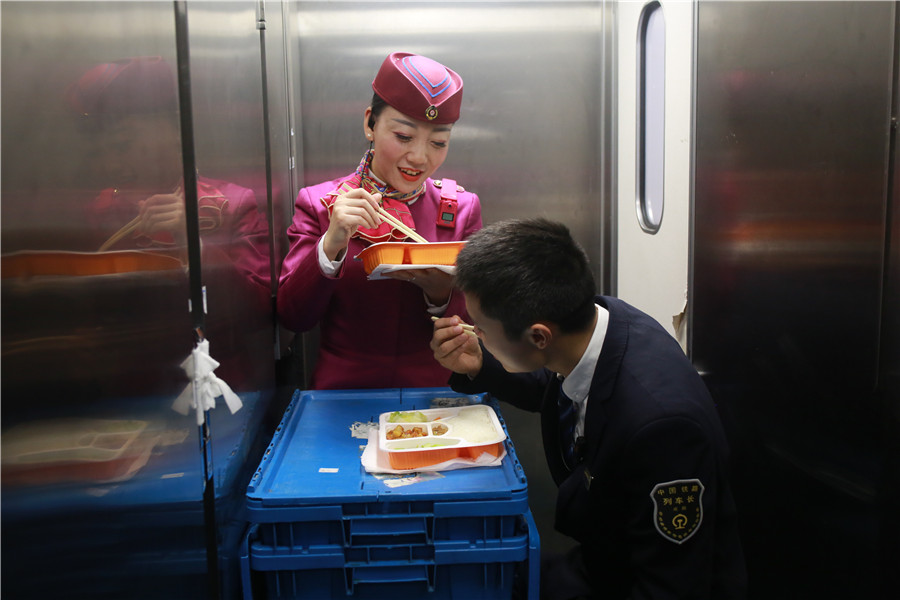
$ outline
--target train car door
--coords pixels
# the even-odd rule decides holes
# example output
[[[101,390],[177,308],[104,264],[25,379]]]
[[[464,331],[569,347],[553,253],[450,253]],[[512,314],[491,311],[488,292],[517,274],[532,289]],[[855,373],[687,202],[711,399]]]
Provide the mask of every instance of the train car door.
[[[618,109],[617,156],[617,256],[615,260],[615,295],[645,311],[656,319],[685,346],[685,311],[688,285],[692,106],[692,43],[695,2],[653,0],[646,2],[622,2],[617,4],[617,105]]]

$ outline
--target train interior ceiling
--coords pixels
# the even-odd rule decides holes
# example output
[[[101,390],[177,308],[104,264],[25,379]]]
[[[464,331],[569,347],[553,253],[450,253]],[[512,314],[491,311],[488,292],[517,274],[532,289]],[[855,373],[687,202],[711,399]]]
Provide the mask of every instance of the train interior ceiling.
[[[248,598],[238,575],[245,489],[296,389],[305,389],[318,341],[315,331],[298,336],[276,323],[275,292],[295,196],[301,187],[344,175],[368,147],[360,129],[373,75],[387,53],[400,50],[430,55],[464,75],[466,91],[448,159],[438,172],[480,195],[485,224],[512,217],[543,216],[564,222],[588,252],[601,293],[620,297],[652,315],[676,337],[710,388],[728,432],[752,598],[895,598],[900,585],[900,201],[898,142],[898,3],[883,1],[416,1],[0,2],[2,42],[2,585],[4,598]],[[566,550],[572,543],[553,531],[555,488],[544,463],[537,416],[506,408],[503,415],[528,480],[529,502],[545,550]],[[152,194],[182,203],[191,198],[178,183],[195,177],[199,193],[186,212],[186,236],[136,241],[123,208]],[[202,425],[185,399],[187,361],[204,342],[218,365],[214,373],[233,390],[240,406],[218,403]],[[121,105],[108,104],[96,92],[124,68],[132,72]],[[76,467],[59,468],[60,455],[81,456]]]

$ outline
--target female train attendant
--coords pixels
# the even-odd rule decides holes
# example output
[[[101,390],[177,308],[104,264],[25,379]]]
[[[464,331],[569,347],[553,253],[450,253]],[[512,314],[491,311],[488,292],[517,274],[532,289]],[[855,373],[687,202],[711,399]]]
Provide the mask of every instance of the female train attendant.
[[[424,56],[396,52],[386,57],[372,84],[374,94],[371,105],[364,111],[363,132],[371,147],[351,175],[302,189],[295,202],[293,221],[287,232],[291,245],[282,267],[278,296],[278,313],[283,325],[296,332],[308,331],[320,323],[321,342],[311,385],[313,389],[445,386],[450,373],[436,362],[429,347],[432,331],[431,317],[465,310],[463,296],[452,288],[452,277],[436,268],[399,271],[382,280],[368,280],[361,262],[353,259],[372,242],[409,241],[404,233],[379,217],[378,204],[430,242],[460,241],[482,227],[479,198],[448,179],[434,181],[431,177],[446,159],[453,125],[459,116],[464,81],[454,71]]]

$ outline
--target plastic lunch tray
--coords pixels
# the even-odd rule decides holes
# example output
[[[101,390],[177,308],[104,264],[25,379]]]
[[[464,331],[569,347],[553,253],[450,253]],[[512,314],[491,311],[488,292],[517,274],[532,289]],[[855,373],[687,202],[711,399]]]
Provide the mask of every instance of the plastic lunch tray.
[[[419,265],[423,267],[431,265],[454,265],[457,255],[465,242],[459,241],[447,242],[418,243],[406,242],[382,242],[371,245],[358,254],[355,258],[362,261],[365,270],[369,275],[380,265]]]
[[[369,390],[310,390],[296,392],[247,490],[247,507],[253,523],[254,511],[267,508],[341,502],[372,502],[382,500],[459,500],[524,498],[527,504],[527,481],[510,440],[505,440],[507,455],[499,467],[474,468],[443,472],[440,477],[405,486],[389,487],[362,467],[360,457],[366,440],[352,437],[349,427],[355,422],[377,422],[381,412],[430,409],[432,398],[466,397],[447,388],[408,388]],[[484,396],[469,396],[476,402],[485,402]],[[263,521],[271,521],[272,515],[259,516]]]
[[[391,466],[400,469],[422,468],[459,457],[474,457],[485,451],[497,457],[501,448],[500,444],[507,436],[492,407],[483,403],[469,406],[428,409],[417,411],[427,420],[423,422],[390,422],[392,413],[382,413],[379,418],[379,448],[388,454]],[[491,425],[493,435],[476,442],[465,439],[463,431],[458,430],[456,423],[465,415],[483,415]],[[414,437],[391,439],[387,434],[399,427],[403,431],[414,431],[420,434]]]

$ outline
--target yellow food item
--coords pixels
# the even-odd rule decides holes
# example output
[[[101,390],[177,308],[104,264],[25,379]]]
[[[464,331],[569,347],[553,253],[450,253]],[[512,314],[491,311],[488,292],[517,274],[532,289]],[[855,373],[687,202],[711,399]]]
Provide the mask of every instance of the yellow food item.
[[[389,429],[385,432],[385,438],[388,440],[405,439],[419,437],[424,437],[428,435],[425,427],[419,426],[414,426],[409,428],[405,428],[398,424],[395,428]]]

